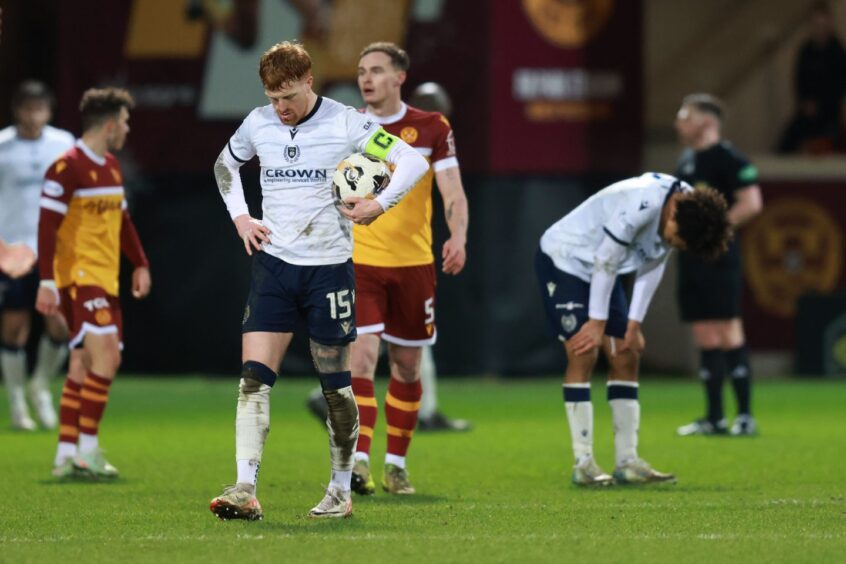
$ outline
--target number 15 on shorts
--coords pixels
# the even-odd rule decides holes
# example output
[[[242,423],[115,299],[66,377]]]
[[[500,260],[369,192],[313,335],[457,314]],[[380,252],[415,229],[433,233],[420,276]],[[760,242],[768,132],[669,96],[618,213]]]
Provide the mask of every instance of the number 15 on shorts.
[[[336,292],[331,292],[325,295],[330,305],[330,315],[332,319],[344,319],[349,318],[352,314],[352,305],[355,300],[355,290],[344,289]]]

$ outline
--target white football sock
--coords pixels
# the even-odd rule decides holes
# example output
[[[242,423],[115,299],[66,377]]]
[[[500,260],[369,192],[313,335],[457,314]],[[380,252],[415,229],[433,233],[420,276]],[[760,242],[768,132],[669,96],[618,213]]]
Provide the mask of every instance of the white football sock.
[[[637,458],[637,451],[640,414],[640,405],[638,399],[612,399],[608,401],[611,408],[615,435],[615,462],[617,467],[630,460]],[[638,387],[637,382],[619,381],[608,381],[609,387],[613,386]]]
[[[58,466],[66,459],[75,457],[78,451],[76,443],[60,442],[59,441],[54,462],[54,466]]]
[[[386,453],[385,458],[385,464],[392,464],[400,468],[405,469],[405,462],[406,458],[402,456]]]
[[[351,481],[352,471],[345,471],[333,470],[331,474],[330,485],[338,488],[345,492],[349,492],[351,489]]]
[[[328,412],[326,423],[329,435],[330,457],[331,467],[333,472],[351,473],[354,463],[354,456],[359,434],[359,412],[351,386],[347,386],[337,389],[324,389],[323,393],[327,402]],[[349,488],[349,481],[346,486]]]
[[[237,482],[256,484],[258,469],[261,461],[264,445],[270,429],[270,393],[271,387],[255,380],[241,378],[239,388],[239,394],[236,411],[236,462],[238,475]]]
[[[80,432],[78,442],[79,447],[78,448],[80,453],[88,453],[98,448],[99,444],[97,435],[92,435]]]
[[[7,392],[11,411],[28,413],[24,392],[24,381],[26,370],[26,354],[23,349],[13,350],[4,348],[0,350],[0,370],[2,370],[3,378]]]
[[[565,405],[570,432],[574,457],[577,465],[592,457],[593,439],[593,406],[591,401],[565,401]],[[579,383],[575,384],[563,384],[565,395],[568,388],[574,390],[585,389],[590,390],[590,383]]]
[[[68,349],[66,343],[57,344],[45,334],[41,338],[39,342],[36,364],[31,381],[31,385],[33,389],[48,389],[51,381],[63,366],[68,354]]]
[[[260,463],[256,460],[251,460],[239,459],[236,461],[237,473],[236,483],[248,483],[256,487],[259,468]]]
[[[422,347],[421,368],[421,379],[422,393],[418,415],[419,419],[425,419],[433,415],[437,410],[437,386],[436,369],[431,346]]]

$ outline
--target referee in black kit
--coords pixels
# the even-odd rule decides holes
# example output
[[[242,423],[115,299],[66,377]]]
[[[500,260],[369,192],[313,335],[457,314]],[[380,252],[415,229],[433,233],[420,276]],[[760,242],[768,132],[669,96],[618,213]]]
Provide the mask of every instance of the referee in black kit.
[[[716,434],[751,435],[756,434],[756,425],[750,409],[751,373],[741,316],[741,297],[742,279],[740,246],[737,234],[725,255],[713,262],[705,262],[685,252],[679,253],[678,298],[683,321],[691,323],[693,336],[701,357],[700,372],[706,395],[706,413],[703,418],[678,428],[678,435],[712,435]],[[734,228],[738,229],[762,210],[762,197],[756,168],[728,142],[722,139],[721,132],[724,110],[722,102],[710,94],[692,94],[685,97],[677,114],[675,126],[681,141],[686,146],[674,175],[695,187],[710,186],[724,195],[729,205],[728,217]],[[739,412],[730,430],[724,415],[722,397],[722,386],[726,375],[731,377]]]

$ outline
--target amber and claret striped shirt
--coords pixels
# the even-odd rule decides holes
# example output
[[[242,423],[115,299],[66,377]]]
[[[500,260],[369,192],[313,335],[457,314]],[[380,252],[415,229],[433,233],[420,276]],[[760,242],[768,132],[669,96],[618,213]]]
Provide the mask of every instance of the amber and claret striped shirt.
[[[75,146],[53,163],[47,171],[41,195],[38,246],[40,280],[54,280],[59,289],[73,285],[102,287],[109,295],[117,296],[121,249],[135,267],[147,267],[149,263],[127,209],[120,165],[110,152],[101,158],[79,139]]]
[[[353,263],[381,267],[404,267],[430,264],[434,262],[432,247],[432,189],[435,172],[458,166],[453,131],[448,120],[439,112],[426,112],[403,103],[401,111],[397,115],[380,117],[372,114],[366,114],[388,132],[400,138],[416,150],[429,161],[431,167],[403,199],[375,222],[369,225],[353,224]]]

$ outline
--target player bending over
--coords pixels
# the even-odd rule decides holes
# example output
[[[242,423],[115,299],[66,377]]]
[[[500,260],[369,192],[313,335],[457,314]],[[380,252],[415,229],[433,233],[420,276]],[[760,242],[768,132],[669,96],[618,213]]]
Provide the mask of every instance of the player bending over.
[[[403,141],[387,133],[369,117],[312,91],[311,58],[300,44],[284,42],[271,47],[261,58],[259,73],[270,104],[252,111],[220,154],[214,168],[219,189],[247,253],[253,256],[251,287],[242,323],[242,367],[236,415],[236,445],[237,483],[212,500],[210,508],[220,518],[260,519],[263,513],[255,494],[259,465],[269,428],[269,395],[299,315],[304,319],[309,333],[312,355],[329,409],[327,421],[332,472],[325,496],[308,514],[312,517],[346,517],[352,513],[350,483],[359,428],[359,415],[351,385],[349,344],[355,339],[355,287],[350,220],[367,225],[398,202],[428,169],[427,161]],[[389,185],[374,200],[356,198],[352,209],[335,206],[331,189],[331,176],[338,163],[355,151],[371,154],[397,165]],[[261,165],[262,221],[252,218],[245,202],[238,168],[257,155]]]
[[[578,485],[674,481],[674,475],[658,472],[637,455],[640,408],[638,401],[638,375],[639,359],[645,343],[641,328],[650,301],[662,277],[667,256],[672,248],[682,249],[701,257],[714,258],[725,252],[731,235],[724,196],[709,188],[694,191],[689,185],[669,175],[649,173],[615,183],[598,192],[549,228],[542,236],[536,258],[536,270],[551,329],[564,346],[568,361],[562,388],[575,459],[572,481]],[[601,347],[610,365],[607,394],[613,417],[616,459],[613,477],[602,470],[593,458],[593,407],[591,401],[590,378]],[[636,272],[630,308],[619,275]]]

